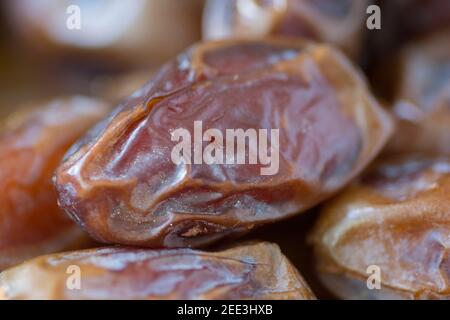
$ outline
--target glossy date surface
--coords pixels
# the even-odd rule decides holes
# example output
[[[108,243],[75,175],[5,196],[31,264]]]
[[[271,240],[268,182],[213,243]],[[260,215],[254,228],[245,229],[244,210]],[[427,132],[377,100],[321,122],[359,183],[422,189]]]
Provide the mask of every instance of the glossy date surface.
[[[109,108],[100,101],[79,96],[51,100],[43,104],[14,112],[2,120],[0,136],[0,270],[34,256],[57,251],[69,247],[76,248],[79,243],[84,242],[89,238],[67,216],[57,205],[56,191],[52,182],[53,173],[68,148],[97,121],[107,114]]]
[[[5,16],[16,39],[35,55],[40,53],[49,65],[58,61],[64,64],[76,63],[79,68],[81,61],[91,67],[121,70],[131,67],[152,66],[161,64],[201,37],[201,29],[200,25],[203,0],[180,1],[176,0],[146,0],[124,1],[119,0],[99,1],[44,0],[39,2],[28,0],[19,0],[6,3],[4,7]]]
[[[155,250],[120,247],[109,247],[50,255],[36,258],[0,274],[0,298],[9,299],[295,299],[310,300],[316,298],[297,271],[282,254],[277,245],[265,242],[249,244],[238,245],[222,251],[212,252],[183,249]],[[79,289],[74,289],[77,284],[72,277],[76,276],[74,266],[79,277]]]
[[[368,90],[364,81],[348,60],[332,48],[303,41],[265,40],[208,42],[197,45],[160,69],[149,83],[135,93],[105,121],[72,148],[63,164],[58,168],[55,179],[60,205],[86,230],[95,238],[103,242],[156,247],[203,246],[226,237],[240,234],[262,224],[278,220],[306,210],[328,197],[344,186],[367,165],[380,150],[389,136],[392,128],[391,119],[379,106]],[[171,133],[181,127],[194,135],[194,121],[202,121],[204,128],[215,128],[222,132],[231,129],[279,129],[279,169],[274,175],[261,175],[261,169],[266,166],[260,163],[200,164],[174,163],[170,155],[177,142],[171,141]],[[233,156],[248,159],[248,149],[240,152],[236,147]]]
[[[203,21],[203,39],[212,39],[255,37],[261,38],[272,35],[296,37],[303,37],[317,41],[330,43],[337,46],[354,59],[358,57],[365,30],[366,10],[371,2],[366,0],[273,0],[269,1],[249,0],[231,0],[227,1],[217,0],[208,0],[205,6]]]
[[[386,158],[381,161],[356,183],[330,202],[326,204],[311,235],[317,259],[317,269],[325,285],[340,298],[351,299],[450,299],[450,261],[449,257],[450,239],[450,161],[448,157],[435,157],[413,154]],[[369,290],[365,281],[376,272],[379,276],[380,289]]]

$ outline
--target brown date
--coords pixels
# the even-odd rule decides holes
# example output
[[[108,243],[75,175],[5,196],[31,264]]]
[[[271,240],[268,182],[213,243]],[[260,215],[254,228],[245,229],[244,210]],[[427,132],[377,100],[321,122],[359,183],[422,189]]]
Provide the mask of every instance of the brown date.
[[[426,38],[420,42],[414,43],[403,49],[399,56],[398,75],[394,111],[398,120],[398,126],[392,140],[388,145],[387,152],[411,152],[416,151],[428,153],[450,154],[450,34],[450,30],[442,32]]]
[[[208,42],[194,46],[175,60],[162,67],[148,84],[134,94],[86,138],[74,146],[56,173],[55,180],[61,206],[95,238],[103,242],[156,247],[196,247],[209,244],[225,237],[240,234],[262,224],[285,218],[304,211],[330,196],[345,185],[366,166],[381,149],[392,131],[391,119],[370,94],[363,79],[344,56],[329,46],[298,40],[244,40]],[[266,175],[262,171],[268,167],[261,161],[249,163],[251,147],[240,150],[233,137],[231,159],[245,159],[244,163],[215,161],[210,164],[203,162],[173,161],[172,154],[179,142],[172,140],[172,133],[180,128],[195,137],[195,121],[202,121],[204,128],[215,128],[224,135],[227,130],[279,130],[278,147],[273,139],[265,142],[272,147],[271,156],[279,155],[278,170]],[[196,150],[221,143],[222,139],[216,134],[212,140],[208,138],[186,151],[195,156]],[[217,154],[226,147],[216,149]]]
[[[317,269],[324,284],[338,297],[346,299],[450,299],[450,162],[449,157],[429,157],[415,154],[392,157],[382,160],[360,180],[333,200],[326,204],[311,236],[317,260]],[[367,283],[369,276],[379,277],[379,289],[368,290]],[[376,280],[372,278],[371,284],[374,285]]]
[[[406,43],[450,27],[450,2],[439,0],[405,0],[395,1],[383,0],[376,3],[380,6],[382,14],[382,28],[374,33],[369,31],[369,43],[375,39],[374,46],[369,50],[375,50],[376,54],[380,54],[382,58],[392,59],[391,50],[401,47]],[[379,57],[373,56],[374,60]]]
[[[43,59],[52,64],[59,61],[65,66],[72,62],[79,68],[82,61],[90,69],[103,67],[122,70],[130,67],[155,66],[173,57],[188,45],[201,39],[201,14],[204,0],[146,0],[126,1],[118,0],[102,1],[94,0],[90,1],[54,0],[37,2],[32,0],[19,0],[4,3],[5,15],[15,36],[28,48]]]
[[[71,144],[97,121],[107,114],[109,108],[99,101],[79,96],[56,99],[35,107],[23,109],[12,113],[3,120],[0,131],[0,270],[18,263],[34,256],[57,251],[67,248],[76,248],[88,239],[87,235],[58,208],[56,193],[52,181],[54,171]]]
[[[419,36],[423,36],[438,30],[450,27],[450,1],[434,0],[403,0],[401,1],[384,1],[391,7],[386,7],[386,10],[391,10],[396,12],[397,20],[397,26],[401,31],[403,38],[410,39]]]
[[[157,250],[117,247],[110,247],[56,254],[36,258],[0,274],[0,298],[9,299],[294,299],[311,300],[316,298],[297,271],[283,255],[277,245],[265,242],[239,245],[222,251],[210,252],[187,249],[169,249]],[[76,271],[79,276],[79,289],[75,290],[76,281],[70,282],[69,276],[74,276]]]
[[[357,58],[364,34],[367,8],[371,1],[365,0],[273,0],[269,1],[251,0],[232,0],[228,1],[216,0],[208,0],[205,6],[203,21],[203,39],[237,38],[244,37],[264,37],[270,35],[277,35],[299,37],[305,37],[313,40],[326,42],[336,45],[352,57]]]

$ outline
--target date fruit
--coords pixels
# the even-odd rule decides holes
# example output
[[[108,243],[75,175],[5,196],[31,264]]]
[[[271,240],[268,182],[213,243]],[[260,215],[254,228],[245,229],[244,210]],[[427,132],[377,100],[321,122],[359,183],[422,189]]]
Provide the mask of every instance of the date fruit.
[[[258,225],[278,220],[306,210],[335,193],[360,172],[380,150],[390,135],[392,124],[391,119],[370,94],[363,79],[345,57],[329,46],[303,41],[265,40],[214,41],[196,45],[176,60],[163,66],[148,84],[134,94],[86,138],[74,146],[64,162],[57,170],[55,179],[60,206],[96,239],[103,242],[154,247],[196,247],[209,244],[225,237],[241,234]],[[193,155],[223,141],[216,137],[232,130],[250,131],[279,130],[277,140],[264,141],[260,145],[271,146],[271,155],[279,158],[278,169],[272,176],[261,173],[268,168],[263,161],[249,162],[254,150],[244,144],[241,149],[235,139],[228,139],[226,163],[217,157],[211,162],[173,161],[173,152],[180,142],[173,139],[173,133],[180,129],[194,138],[196,146],[188,145],[184,153]],[[215,129],[216,135],[203,138],[203,144],[198,145],[198,121],[205,129]],[[242,163],[228,162],[229,158],[246,160]],[[221,154],[223,148],[217,147],[216,156]]]
[[[57,251],[67,248],[75,248],[89,239],[81,229],[69,219],[65,213],[57,206],[56,192],[52,180],[53,173],[71,144],[96,122],[106,115],[109,108],[104,104],[96,100],[79,96],[52,100],[42,105],[17,111],[11,114],[3,120],[0,130],[0,270],[18,263],[34,256]]]
[[[6,299],[291,299],[312,300],[316,298],[297,271],[283,255],[277,245],[265,242],[260,242],[235,246],[222,251],[210,252],[187,249],[168,249],[156,250],[120,247],[108,247],[50,255],[36,258],[0,274],[0,296]]]
[[[5,15],[14,34],[35,53],[42,53],[42,58],[50,58],[61,60],[64,66],[73,60],[79,68],[79,62],[87,62],[89,70],[103,66],[122,70],[129,67],[154,66],[164,62],[192,43],[199,40],[201,36],[201,20],[203,0],[137,0],[133,1],[111,0],[106,1],[100,0],[83,1],[63,0],[45,0],[38,2],[31,0],[19,0],[6,2],[4,6]]]
[[[364,35],[367,8],[370,1],[364,0],[273,0],[269,1],[249,0],[231,0],[227,1],[217,0],[207,0],[205,7],[203,21],[203,39],[215,39],[249,37],[255,37],[262,38],[269,35],[276,35],[298,37],[305,37],[313,40],[331,43],[339,47],[351,57],[357,58]]]
[[[450,299],[450,159],[446,157],[433,157],[415,154],[390,157],[381,161],[360,180],[333,200],[326,204],[311,236],[317,260],[317,269],[324,284],[338,297],[346,299]],[[378,290],[373,288],[379,283]],[[373,286],[371,291],[368,285]]]
[[[403,38],[412,39],[429,34],[435,31],[441,30],[450,27],[450,1],[434,0],[404,0],[402,1],[385,1],[385,3],[390,5],[383,10],[391,10],[395,12],[397,17],[397,28],[401,30]]]
[[[436,34],[421,41],[410,45],[403,50],[400,55],[400,59],[398,82],[394,112],[398,119],[398,126],[392,140],[388,145],[387,152],[418,152],[442,154],[450,154],[450,34],[450,30]]]

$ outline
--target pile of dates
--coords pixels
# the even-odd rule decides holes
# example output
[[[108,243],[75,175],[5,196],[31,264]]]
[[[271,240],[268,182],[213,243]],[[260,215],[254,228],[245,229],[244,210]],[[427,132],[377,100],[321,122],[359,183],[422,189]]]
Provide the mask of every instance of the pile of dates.
[[[0,133],[0,299],[314,299],[318,298],[363,299],[450,299],[450,33],[445,24],[429,26],[424,19],[420,40],[411,40],[411,33],[389,54],[393,59],[379,63],[395,86],[368,84],[371,73],[360,68],[369,31],[365,29],[366,10],[372,1],[320,1],[298,0],[270,1],[241,0],[225,1],[209,0],[204,7],[203,39],[148,74],[148,81],[115,107],[101,99],[77,95],[59,97],[24,107],[1,120]],[[404,6],[415,8],[414,1],[404,1]],[[380,99],[371,89],[389,98]]]

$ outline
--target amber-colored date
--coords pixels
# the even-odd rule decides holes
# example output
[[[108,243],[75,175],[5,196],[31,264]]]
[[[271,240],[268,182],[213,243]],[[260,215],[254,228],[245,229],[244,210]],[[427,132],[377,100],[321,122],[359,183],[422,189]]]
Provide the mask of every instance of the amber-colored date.
[[[345,185],[366,166],[381,149],[391,132],[391,119],[379,106],[354,68],[343,56],[330,47],[303,41],[259,40],[209,42],[197,45],[157,72],[152,81],[133,95],[95,132],[78,144],[57,171],[55,178],[60,205],[94,237],[103,242],[159,247],[177,247],[206,245],[225,237],[242,233],[258,225],[278,220],[306,210],[328,197]],[[229,130],[279,130],[278,146],[272,152],[278,155],[277,171],[270,175],[261,174],[268,167],[261,161],[250,163],[249,147],[241,150],[233,139],[232,159],[245,159],[244,163],[199,162],[173,162],[173,149],[181,142],[172,139],[172,133],[181,128],[195,138],[197,121],[201,121],[204,129],[214,128],[224,135]],[[216,140],[207,139],[200,143],[204,149]],[[190,154],[196,155],[195,146],[189,145]]]
[[[108,109],[106,105],[96,100],[82,97],[71,97],[53,100],[41,105],[31,108],[26,108],[11,114],[2,122],[0,137],[0,270],[23,261],[28,258],[41,254],[53,252],[70,247],[75,247],[88,239],[77,225],[72,222],[62,210],[58,208],[56,194],[52,181],[52,176],[61,159],[72,143],[80,137],[86,130],[107,113]]]
[[[370,1],[364,0],[283,0],[269,1],[247,0],[231,0],[227,1],[217,0],[208,0],[205,6],[203,24],[203,39],[239,38],[244,37],[264,37],[270,35],[276,35],[296,37],[305,37],[310,39],[334,44],[342,49],[352,57],[357,58],[360,50],[364,34],[367,8]]]
[[[450,159],[446,157],[433,157],[414,155],[405,155],[387,159],[379,163],[356,184],[326,205],[311,236],[315,249],[318,270],[324,284],[338,297],[348,299],[450,299],[450,197]]]
[[[36,258],[0,274],[0,295],[7,299],[302,299],[309,300],[315,298],[308,286],[296,270],[282,254],[277,245],[265,242],[243,245],[238,245],[222,251],[214,252],[199,251],[188,249],[155,250],[131,248],[111,247],[57,254]]]
[[[419,42],[410,45],[403,49],[399,57],[398,72],[398,89],[395,95],[396,102],[394,111],[398,119],[398,126],[392,140],[388,145],[387,152],[411,152],[415,151],[442,154],[450,154],[450,33],[450,29],[443,32],[435,34]]]

